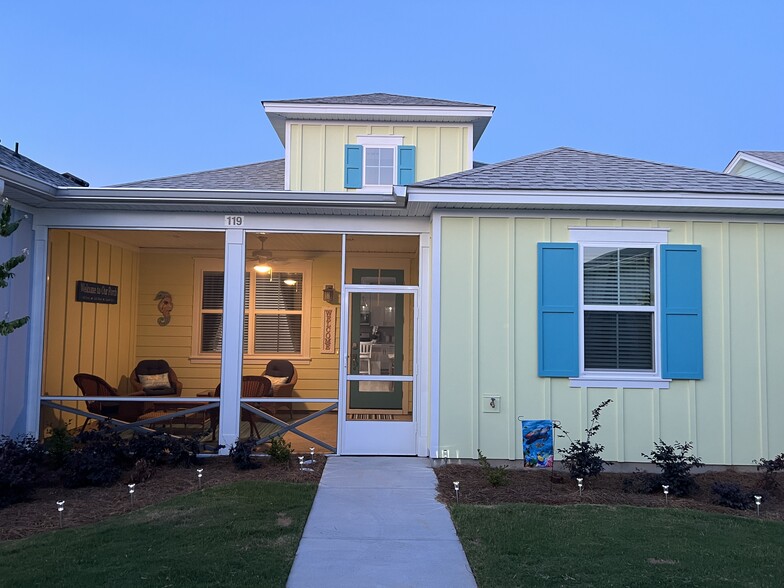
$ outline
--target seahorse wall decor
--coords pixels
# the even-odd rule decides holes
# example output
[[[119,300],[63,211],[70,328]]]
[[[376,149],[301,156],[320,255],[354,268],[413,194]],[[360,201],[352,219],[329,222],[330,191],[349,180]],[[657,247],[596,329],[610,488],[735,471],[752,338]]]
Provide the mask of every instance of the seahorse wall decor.
[[[174,308],[171,294],[166,291],[159,291],[153,300],[158,300],[158,311],[163,315],[157,319],[157,323],[161,326],[165,326],[168,325],[171,319],[171,312]]]

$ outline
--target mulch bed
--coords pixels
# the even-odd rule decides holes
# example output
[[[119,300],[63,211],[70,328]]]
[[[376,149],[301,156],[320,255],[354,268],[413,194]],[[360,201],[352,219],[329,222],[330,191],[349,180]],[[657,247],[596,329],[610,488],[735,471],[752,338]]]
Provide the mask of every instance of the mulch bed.
[[[198,491],[197,467],[203,468],[202,489],[245,480],[264,480],[299,483],[318,483],[325,463],[325,458],[317,458],[312,472],[300,471],[298,463],[294,456],[288,466],[263,462],[265,467],[253,470],[237,470],[228,457],[204,458],[200,466],[178,467],[157,467],[149,480],[136,484],[132,504],[126,479],[110,487],[89,487],[73,489],[58,487],[49,487],[38,489],[30,501],[14,504],[0,510],[0,541],[18,539],[60,528],[56,501],[65,500],[63,522],[63,528],[76,527],[100,521],[112,516],[125,513],[181,495]]]
[[[623,481],[634,474],[606,472],[595,478],[585,480],[581,498],[576,483],[566,472],[556,470],[552,476],[550,470],[534,469],[507,469],[507,484],[495,487],[488,482],[486,474],[477,464],[449,464],[434,468],[438,481],[439,499],[448,505],[455,505],[456,499],[453,481],[459,481],[459,500],[461,504],[494,505],[508,503],[533,503],[553,505],[584,504],[609,505],[623,505],[660,508],[688,508],[756,518],[756,510],[737,510],[714,504],[711,489],[714,482],[733,483],[748,491],[757,491],[762,485],[762,474],[756,472],[712,471],[694,475],[700,489],[690,498],[678,498],[670,495],[666,504],[663,493],[647,494],[624,492]],[[759,517],[771,520],[784,521],[784,477],[777,473],[779,485],[776,489],[762,491],[763,499]]]

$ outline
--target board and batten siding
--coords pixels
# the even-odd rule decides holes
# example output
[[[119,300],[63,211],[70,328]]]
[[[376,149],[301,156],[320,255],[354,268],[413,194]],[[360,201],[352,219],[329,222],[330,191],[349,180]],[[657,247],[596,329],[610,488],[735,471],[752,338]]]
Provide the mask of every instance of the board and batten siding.
[[[175,371],[183,386],[182,396],[194,396],[203,391],[213,391],[220,381],[220,359],[193,359],[192,346],[194,323],[193,293],[200,285],[194,283],[194,264],[197,257],[209,257],[203,254],[195,255],[186,251],[168,253],[142,251],[141,256],[141,272],[139,292],[136,358],[141,359],[165,359]],[[326,255],[314,258],[311,271],[310,306],[309,360],[293,360],[298,370],[297,397],[337,397],[338,381],[338,354],[321,354],[321,329],[323,301],[321,285],[327,283],[340,284],[340,255]],[[157,324],[159,313],[155,296],[160,289],[171,293],[174,307],[169,324],[163,327]],[[261,375],[268,360],[247,360],[243,362],[243,375]],[[336,347],[340,333],[336,333]],[[340,316],[336,316],[337,328]],[[324,406],[314,406],[318,410]]]
[[[784,173],[750,162],[744,161],[733,173],[733,175],[776,182],[784,182]]]
[[[328,192],[347,191],[344,185],[344,170],[345,144],[357,144],[357,137],[361,135],[390,135],[403,136],[403,145],[414,145],[416,149],[415,176],[418,181],[471,169],[473,165],[470,125],[401,125],[306,123],[289,123],[289,136],[287,148],[289,159],[290,189],[296,191],[324,191]]]
[[[477,458],[477,448],[490,458],[522,459],[520,418],[554,418],[578,438],[589,423],[591,410],[608,397],[614,401],[602,413],[597,441],[605,446],[604,458],[610,461],[642,462],[641,452],[649,453],[656,440],[694,442],[694,452],[707,464],[748,465],[760,457],[770,457],[784,451],[784,429],[779,422],[784,412],[784,338],[780,336],[784,318],[784,224],[733,220],[622,220],[607,218],[443,217],[441,228],[441,290],[439,454],[446,450],[451,457]],[[668,389],[570,388],[568,378],[537,377],[537,242],[569,242],[569,226],[667,228],[670,244],[698,244],[702,246],[704,380],[673,380]],[[500,396],[500,413],[482,412],[481,403],[484,396]]]
[[[0,435],[16,436],[26,432],[26,404],[27,372],[28,366],[27,355],[30,333],[29,323],[7,336],[0,336]],[[14,268],[14,277],[10,279],[6,288],[0,288],[0,316],[12,320],[30,315],[30,294],[32,290],[32,271],[33,259],[30,255],[24,262]],[[32,253],[33,245],[32,217],[22,221],[15,232],[8,237],[0,239],[0,263],[4,263],[14,256],[20,255],[25,247]],[[12,221],[20,220],[24,214],[16,210],[12,210]]]
[[[79,232],[63,230],[49,230],[48,279],[44,341],[43,395],[80,395],[72,377],[79,372],[95,374],[113,386],[123,389],[129,388],[127,378],[135,365],[137,294],[139,271],[139,252],[133,248],[102,240],[97,240]],[[102,304],[76,301],[76,284],[78,280],[118,285],[118,304]],[[44,408],[41,412],[41,430],[64,424],[72,426],[81,424],[82,418],[69,413]],[[85,406],[81,402],[79,408],[84,410]]]

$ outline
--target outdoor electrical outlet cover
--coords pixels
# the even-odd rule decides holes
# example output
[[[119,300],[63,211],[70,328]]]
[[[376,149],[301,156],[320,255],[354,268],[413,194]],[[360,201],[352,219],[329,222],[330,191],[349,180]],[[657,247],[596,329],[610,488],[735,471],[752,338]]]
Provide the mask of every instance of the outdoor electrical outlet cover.
[[[498,413],[500,412],[500,396],[483,396],[483,412]]]

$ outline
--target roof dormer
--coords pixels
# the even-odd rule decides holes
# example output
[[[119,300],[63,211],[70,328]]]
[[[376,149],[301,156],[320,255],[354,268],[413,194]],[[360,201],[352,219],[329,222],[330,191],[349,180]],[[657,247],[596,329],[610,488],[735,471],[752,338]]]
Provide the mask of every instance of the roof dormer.
[[[390,192],[393,185],[402,185],[471,169],[473,165],[473,150],[493,114],[494,106],[434,99],[386,94],[363,94],[359,95],[262,102],[264,109],[285,148],[285,189],[297,191],[355,191]]]

